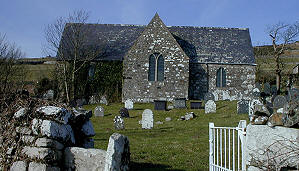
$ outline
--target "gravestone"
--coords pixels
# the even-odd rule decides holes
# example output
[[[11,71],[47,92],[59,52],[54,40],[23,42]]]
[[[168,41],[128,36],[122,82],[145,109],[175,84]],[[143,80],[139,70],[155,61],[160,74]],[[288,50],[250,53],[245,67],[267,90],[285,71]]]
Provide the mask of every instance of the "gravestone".
[[[174,108],[186,108],[186,99],[184,98],[178,98],[174,100]]]
[[[295,101],[293,102],[298,101],[299,101],[299,90],[295,88],[293,88],[289,90],[288,97],[288,101]]]
[[[273,107],[278,109],[279,108],[283,108],[286,103],[287,105],[287,100],[284,96],[280,95],[277,95],[274,100],[273,103]]]
[[[101,104],[109,105],[108,104],[108,102],[105,96],[101,96],[100,103]]]
[[[193,109],[202,109],[203,107],[202,106],[202,102],[190,102],[190,108]]]
[[[256,99],[254,99],[250,101],[249,108],[249,116],[253,115],[254,114],[254,110],[256,105],[263,105],[263,104],[260,100]]]
[[[253,91],[253,95],[255,98],[259,98],[261,94],[260,89],[256,88],[255,88],[251,91]]]
[[[96,117],[99,116],[103,117],[104,115],[104,108],[101,106],[97,106],[94,111],[94,114]]]
[[[258,82],[255,83],[255,88],[259,89],[260,91],[261,89],[261,84]]]
[[[205,111],[206,115],[208,113],[216,113],[216,103],[212,100],[208,100],[205,104]]]
[[[210,100],[215,101],[215,97],[211,92],[207,92],[204,97],[204,99],[206,102]]]
[[[264,85],[264,93],[268,95],[272,94],[271,93],[271,86],[267,81]]]
[[[153,128],[154,118],[153,112],[149,109],[145,109],[142,114],[142,128],[145,129],[151,129]]]
[[[125,108],[129,110],[133,109],[133,105],[134,105],[133,101],[131,99],[127,99],[125,102]]]
[[[277,95],[277,89],[276,85],[272,85],[274,86],[271,86],[271,95],[274,96],[272,95]]]
[[[43,99],[52,100],[54,99],[54,90],[50,90],[52,89],[48,90],[44,95],[43,93]]]
[[[240,114],[249,114],[249,100],[242,99],[238,101],[237,104],[237,113]]]
[[[115,116],[114,121],[115,130],[116,129],[118,130],[125,129],[124,125],[124,121],[122,117],[120,116]]]
[[[129,113],[128,109],[123,107],[124,108],[121,108],[119,112],[122,118],[123,117],[129,118],[130,116],[129,117]]]
[[[154,110],[166,110],[166,104],[167,102],[163,100],[154,100]]]

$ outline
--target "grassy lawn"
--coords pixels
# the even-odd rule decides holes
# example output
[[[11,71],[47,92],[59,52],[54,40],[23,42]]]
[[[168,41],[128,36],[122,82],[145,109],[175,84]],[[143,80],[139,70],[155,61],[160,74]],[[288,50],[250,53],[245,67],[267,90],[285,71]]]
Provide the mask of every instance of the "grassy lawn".
[[[91,119],[96,132],[95,141],[95,148],[106,149],[107,147],[109,138],[112,133],[117,132],[128,137],[130,141],[131,161],[131,170],[208,170],[209,157],[208,130],[208,122],[214,122],[216,126],[237,126],[240,119],[241,120],[248,120],[248,115],[244,114],[240,115],[236,114],[236,101],[217,101],[217,113],[213,114],[205,114],[203,109],[198,110],[184,109],[175,109],[168,111],[155,111],[153,104],[134,104],[134,110],[129,110],[130,118],[125,118],[125,130],[114,130],[113,119],[119,113],[119,109],[125,105],[123,103],[111,104],[108,106],[103,105],[105,112],[105,117],[92,117]],[[138,122],[142,117],[142,113],[144,109],[151,109],[154,113],[154,122],[161,121],[165,124],[159,125],[154,124],[154,128],[150,130],[143,130]],[[190,111],[193,111],[197,117],[192,120],[186,121],[177,121],[181,116]],[[86,109],[92,110],[98,105],[86,105]],[[173,121],[165,122],[165,117],[171,117]]]

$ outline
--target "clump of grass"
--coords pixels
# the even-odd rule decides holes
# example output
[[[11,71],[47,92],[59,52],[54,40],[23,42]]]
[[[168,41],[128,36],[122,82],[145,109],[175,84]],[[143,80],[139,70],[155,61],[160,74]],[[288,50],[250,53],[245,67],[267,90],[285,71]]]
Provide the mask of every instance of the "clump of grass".
[[[106,149],[107,147],[109,138],[112,133],[117,132],[128,137],[130,141],[131,159],[131,170],[208,170],[209,166],[209,143],[208,141],[209,137],[208,122],[214,122],[216,126],[237,126],[240,120],[247,120],[249,116],[245,114],[239,115],[236,112],[236,101],[220,101],[215,103],[217,104],[217,113],[211,114],[205,114],[203,109],[198,110],[188,109],[175,109],[168,111],[154,111],[154,104],[134,104],[134,110],[129,110],[130,118],[125,118],[125,130],[114,130],[113,120],[116,115],[119,115],[119,109],[125,105],[120,103],[112,104],[108,106],[103,106],[105,110],[105,117],[93,117],[91,118],[96,134],[94,138],[95,140],[95,148]],[[142,113],[144,109],[151,109],[154,114],[154,122],[160,121],[164,123],[160,125],[154,125],[154,128],[150,130],[143,130],[137,122],[142,119]],[[193,111],[197,117],[188,121],[183,121],[177,120],[182,116],[191,111]],[[93,110],[97,105],[88,105],[84,107],[89,110]],[[171,121],[165,123],[165,117],[172,117]]]

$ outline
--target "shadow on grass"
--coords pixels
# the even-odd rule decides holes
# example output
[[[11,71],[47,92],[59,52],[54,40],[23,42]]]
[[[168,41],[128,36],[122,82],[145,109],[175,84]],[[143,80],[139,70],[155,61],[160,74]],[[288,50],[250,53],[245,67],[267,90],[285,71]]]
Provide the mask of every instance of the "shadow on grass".
[[[111,114],[106,114],[103,116],[109,116],[113,114]]]
[[[219,107],[218,106],[217,110],[227,107],[229,105],[224,105]]]
[[[130,162],[130,170],[133,171],[166,171],[164,170],[171,171],[183,171],[185,170],[177,169],[172,169],[171,166],[167,165],[159,164],[146,163],[142,163]]]

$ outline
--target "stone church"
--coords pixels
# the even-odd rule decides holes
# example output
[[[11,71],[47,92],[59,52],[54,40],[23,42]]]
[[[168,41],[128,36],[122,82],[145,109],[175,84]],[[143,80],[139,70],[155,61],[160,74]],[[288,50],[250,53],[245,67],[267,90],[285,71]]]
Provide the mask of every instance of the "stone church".
[[[105,55],[100,60],[123,60],[123,79],[122,100],[131,99],[136,102],[151,102],[155,100],[164,100],[171,101],[177,98],[196,99],[201,100],[207,92],[213,93],[216,100],[231,100],[246,99],[250,97],[255,83],[255,62],[249,29],[237,28],[198,27],[188,26],[166,26],[157,13],[147,26],[133,25],[97,24],[87,24],[86,27],[93,28],[89,32],[90,42],[98,45],[105,49]]]

